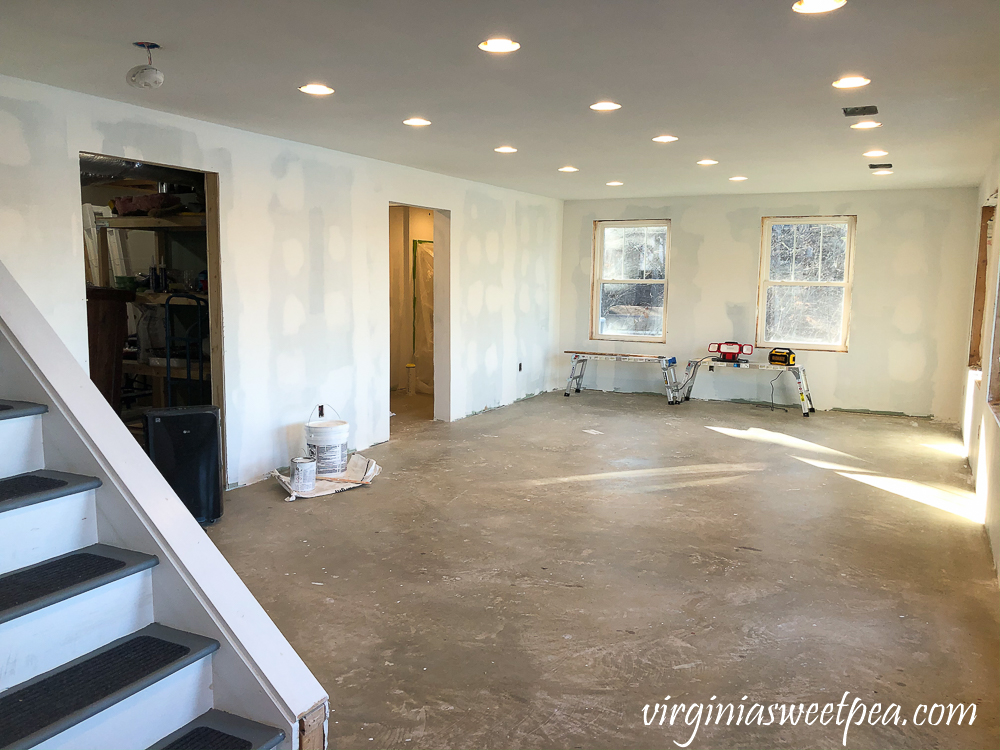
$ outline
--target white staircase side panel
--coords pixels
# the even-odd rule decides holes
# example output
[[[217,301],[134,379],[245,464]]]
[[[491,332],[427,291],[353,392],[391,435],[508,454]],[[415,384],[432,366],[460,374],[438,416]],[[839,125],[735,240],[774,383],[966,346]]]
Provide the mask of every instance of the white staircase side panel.
[[[0,692],[86,654],[112,641],[130,634],[153,622],[152,569],[147,569],[6,622],[0,625]]]
[[[255,705],[245,716],[285,729],[297,744],[297,720],[329,700],[324,689],[170,487],[85,372],[8,271],[0,263],[0,381],[20,367],[31,379],[12,373],[17,389],[7,397],[33,401],[50,406],[44,427],[46,466],[98,477],[105,484],[96,492],[102,541],[157,556],[160,561],[153,579],[155,618],[219,640],[223,647],[214,655],[216,695],[224,706]],[[108,538],[104,532],[111,530],[120,538]],[[16,357],[3,357],[9,351]]]
[[[36,750],[133,750],[148,747],[160,739],[188,723],[212,707],[212,661],[209,655],[46,741],[34,746]]]
[[[94,489],[6,511],[0,513],[0,575],[27,566],[97,543],[97,530]]]
[[[44,456],[42,438],[42,415],[38,414],[19,418],[0,420],[0,479],[35,470],[44,468]],[[0,392],[0,398],[4,393]]]

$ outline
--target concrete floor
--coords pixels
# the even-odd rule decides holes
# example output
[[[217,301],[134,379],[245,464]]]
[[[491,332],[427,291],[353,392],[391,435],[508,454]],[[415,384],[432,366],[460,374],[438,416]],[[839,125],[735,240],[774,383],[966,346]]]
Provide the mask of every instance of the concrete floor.
[[[851,726],[847,748],[997,748],[1000,692],[998,589],[982,525],[910,498],[917,497],[963,512],[973,503],[965,460],[947,451],[960,446],[956,431],[927,420],[837,413],[799,414],[717,402],[694,402],[670,408],[662,396],[587,392],[569,399],[555,392],[450,424],[427,422],[430,398],[393,401],[392,441],[364,451],[384,467],[373,485],[325,499],[288,503],[275,483],[261,483],[228,493],[224,517],[209,533],[331,695],[331,748],[672,748],[689,741],[694,725],[643,723],[644,705],[685,703],[838,703],[846,690],[866,704],[900,704],[899,725]],[[842,748],[844,725],[716,726],[713,718],[690,743],[691,748]],[[916,706],[961,702],[978,706],[973,726],[913,726]]]

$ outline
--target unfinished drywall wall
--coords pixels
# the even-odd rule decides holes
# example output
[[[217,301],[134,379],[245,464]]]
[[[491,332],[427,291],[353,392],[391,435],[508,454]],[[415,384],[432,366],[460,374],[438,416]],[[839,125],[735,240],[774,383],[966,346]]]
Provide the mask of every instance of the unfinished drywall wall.
[[[228,481],[249,482],[301,451],[301,425],[317,402],[331,403],[351,424],[350,447],[362,448],[389,438],[388,208],[392,201],[450,210],[451,236],[447,267],[436,275],[435,331],[448,357],[434,369],[439,393],[443,378],[448,392],[436,397],[436,415],[454,419],[546,389],[557,381],[550,352],[555,351],[562,212],[558,201],[403,167],[0,76],[0,258],[85,367],[87,342],[78,152],[85,151],[220,173]],[[450,296],[443,306],[437,288],[440,283]]]
[[[844,408],[928,415],[959,422],[965,371],[961,362],[967,351],[976,258],[976,188],[781,195],[753,195],[634,200],[572,201],[565,203],[561,339],[562,349],[587,348],[613,352],[666,353],[681,361],[706,355],[708,342],[732,340],[754,343],[762,216],[858,215],[849,353],[807,352],[798,348],[799,362],[806,366],[817,409]],[[597,220],[664,218],[672,220],[666,344],[589,341],[593,221]],[[693,395],[697,398],[770,400],[769,382],[760,372],[701,371]],[[586,387],[630,391],[663,391],[657,369],[629,363],[597,362],[588,371]],[[793,381],[787,376],[776,384],[777,401],[797,402]],[[568,375],[569,361],[564,356],[563,367]]]

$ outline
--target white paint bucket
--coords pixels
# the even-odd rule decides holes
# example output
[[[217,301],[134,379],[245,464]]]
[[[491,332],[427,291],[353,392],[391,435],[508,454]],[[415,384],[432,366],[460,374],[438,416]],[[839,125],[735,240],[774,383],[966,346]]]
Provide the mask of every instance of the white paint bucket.
[[[289,470],[290,487],[293,492],[309,492],[315,489],[316,481],[316,469],[317,463],[314,457],[297,457],[291,459]]]
[[[330,420],[326,421],[310,421],[305,424],[306,449],[309,456],[316,460],[316,476],[320,477],[341,474],[346,470],[348,459],[348,447],[349,423],[342,420]]]

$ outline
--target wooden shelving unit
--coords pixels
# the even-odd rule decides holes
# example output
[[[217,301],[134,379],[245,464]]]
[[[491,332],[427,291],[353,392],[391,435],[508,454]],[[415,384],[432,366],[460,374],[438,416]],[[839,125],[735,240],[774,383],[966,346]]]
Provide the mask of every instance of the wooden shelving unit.
[[[112,217],[96,217],[96,223],[99,228],[118,229],[163,230],[191,230],[206,229],[206,214],[183,213],[160,217],[138,216]]]
[[[208,294],[204,293],[185,292],[149,293],[136,293],[135,302],[140,304],[159,305],[164,304],[169,297],[175,294],[186,294],[204,299],[208,303]],[[180,298],[172,301],[170,305],[195,305],[197,303],[189,299]]]

